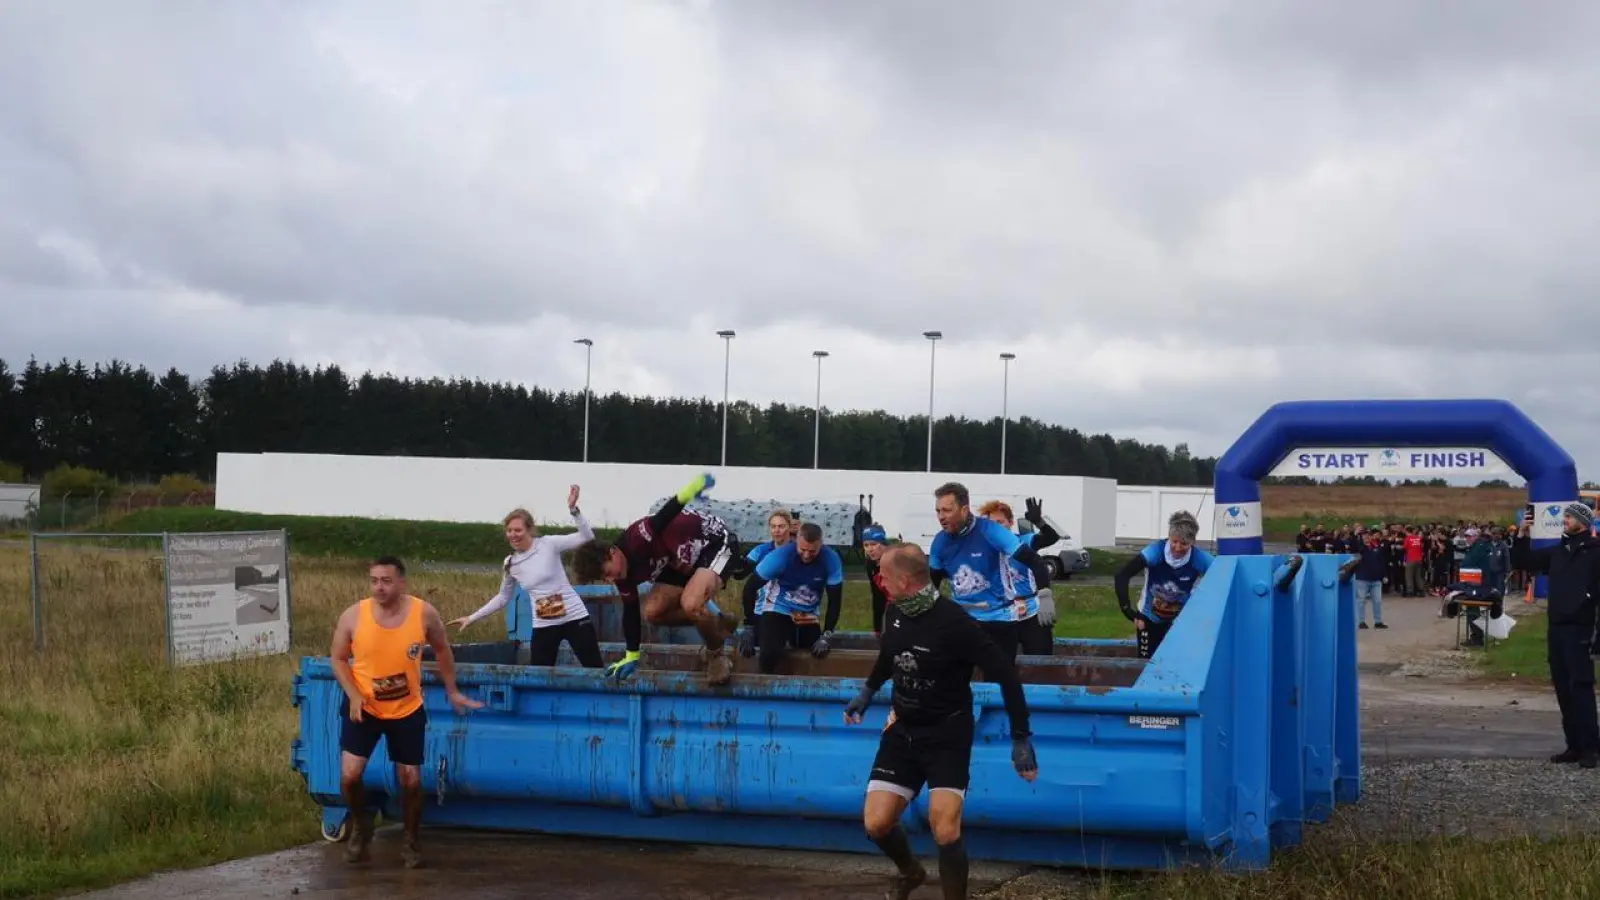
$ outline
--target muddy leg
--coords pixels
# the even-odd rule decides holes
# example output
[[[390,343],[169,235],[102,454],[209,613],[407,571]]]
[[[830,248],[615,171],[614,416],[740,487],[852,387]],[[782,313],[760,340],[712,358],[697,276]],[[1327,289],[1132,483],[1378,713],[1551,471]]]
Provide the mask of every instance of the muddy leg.
[[[891,880],[891,887],[887,897],[891,900],[904,900],[926,881],[926,870],[916,859],[910,846],[908,837],[900,820],[908,801],[899,794],[886,790],[868,790],[864,806],[864,825],[868,836],[896,866],[897,873]]]
[[[402,796],[404,839],[402,854],[402,862],[406,868],[418,868],[422,863],[419,842],[423,800],[420,779],[420,766],[396,765],[395,769]]]
[[[733,676],[734,662],[727,652],[726,639],[739,624],[735,614],[715,608],[713,599],[722,586],[722,580],[709,569],[697,569],[683,590],[681,603],[684,612],[691,620],[704,642],[707,661],[707,682],[711,685],[725,685]]]
[[[352,863],[365,861],[370,858],[369,848],[375,817],[365,808],[365,793],[362,781],[368,759],[346,752],[341,752],[341,789],[349,814],[349,832],[345,849],[346,861]]]

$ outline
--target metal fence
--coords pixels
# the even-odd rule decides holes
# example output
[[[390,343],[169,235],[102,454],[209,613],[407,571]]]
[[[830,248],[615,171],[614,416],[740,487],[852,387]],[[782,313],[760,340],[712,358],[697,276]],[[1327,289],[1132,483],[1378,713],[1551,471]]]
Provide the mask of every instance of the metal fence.
[[[0,511],[0,530],[30,531],[82,528],[94,525],[113,515],[124,514],[140,509],[166,507],[209,506],[214,495],[209,492],[196,492],[183,495],[162,495],[146,493],[117,493],[101,490],[91,493],[67,492],[58,497],[42,497],[38,491],[20,507]]]
[[[118,651],[181,665],[218,661],[243,655],[282,654],[289,650],[291,616],[288,533],[282,529],[273,531],[177,533],[140,533],[36,532],[29,535],[29,594],[34,651],[42,654],[48,644],[80,649],[115,641]]]

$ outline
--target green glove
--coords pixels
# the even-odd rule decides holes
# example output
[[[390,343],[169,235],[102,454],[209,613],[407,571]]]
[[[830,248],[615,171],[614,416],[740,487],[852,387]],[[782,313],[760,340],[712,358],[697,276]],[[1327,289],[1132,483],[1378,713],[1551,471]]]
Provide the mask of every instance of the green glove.
[[[641,656],[640,651],[628,651],[621,658],[606,669],[605,677],[621,680],[631,676],[636,669]]]
[[[698,498],[715,485],[715,478],[710,473],[703,473],[692,480],[679,491],[675,498],[680,505],[685,505]]]

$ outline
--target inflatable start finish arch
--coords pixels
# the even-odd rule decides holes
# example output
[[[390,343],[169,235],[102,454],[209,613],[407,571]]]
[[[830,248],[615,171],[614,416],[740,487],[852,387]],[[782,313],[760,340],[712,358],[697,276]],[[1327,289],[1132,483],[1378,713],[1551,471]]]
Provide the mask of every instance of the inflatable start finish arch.
[[[1545,431],[1509,402],[1494,400],[1371,400],[1363,401],[1303,401],[1279,403],[1268,410],[1221,457],[1214,474],[1216,552],[1225,555],[1263,554],[1263,525],[1259,483],[1292,451],[1310,447],[1424,448],[1447,446],[1489,449],[1526,481],[1535,516],[1530,533],[1533,547],[1551,546],[1561,539],[1561,509],[1579,498],[1575,461]],[[1545,597],[1545,578],[1536,579],[1535,596]]]

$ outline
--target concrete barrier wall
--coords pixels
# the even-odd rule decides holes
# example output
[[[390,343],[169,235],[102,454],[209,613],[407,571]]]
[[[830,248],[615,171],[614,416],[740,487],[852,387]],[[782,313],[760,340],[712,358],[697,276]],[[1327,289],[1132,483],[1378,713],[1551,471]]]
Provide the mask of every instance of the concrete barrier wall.
[[[926,546],[935,530],[933,489],[948,480],[966,484],[975,505],[989,499],[1006,499],[1021,516],[1025,497],[1040,497],[1047,515],[1084,546],[1109,547],[1117,540],[1118,489],[1115,480],[1057,476],[656,465],[543,461],[326,455],[322,454],[218,454],[216,506],[220,509],[260,513],[475,522],[498,522],[511,508],[526,506],[540,522],[566,524],[565,497],[569,484],[581,484],[583,511],[596,527],[618,527],[648,513],[656,501],[676,490],[697,472],[712,471],[719,481],[712,495],[722,500],[857,502],[861,495],[871,495],[874,519],[890,533]]]

